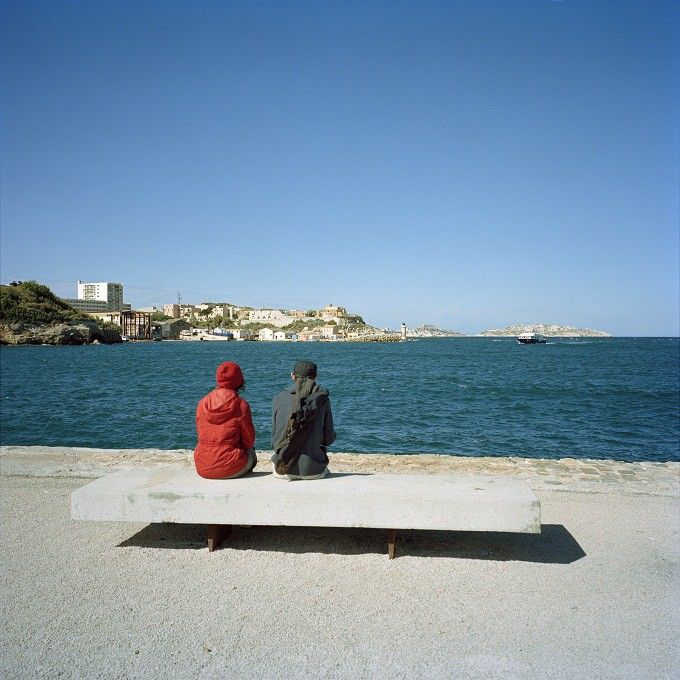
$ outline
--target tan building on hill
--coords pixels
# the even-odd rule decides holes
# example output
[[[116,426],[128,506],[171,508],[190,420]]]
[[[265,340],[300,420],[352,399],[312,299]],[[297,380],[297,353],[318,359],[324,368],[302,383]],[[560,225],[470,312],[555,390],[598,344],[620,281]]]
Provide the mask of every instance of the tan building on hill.
[[[167,304],[162,306],[163,314],[172,318],[172,319],[176,319],[180,318],[180,304]]]
[[[230,309],[231,309],[229,305],[215,305],[209,314],[209,318],[232,318],[230,315]]]
[[[324,319],[332,319],[341,318],[347,316],[347,312],[346,308],[330,304],[323,308],[318,311],[319,316]]]

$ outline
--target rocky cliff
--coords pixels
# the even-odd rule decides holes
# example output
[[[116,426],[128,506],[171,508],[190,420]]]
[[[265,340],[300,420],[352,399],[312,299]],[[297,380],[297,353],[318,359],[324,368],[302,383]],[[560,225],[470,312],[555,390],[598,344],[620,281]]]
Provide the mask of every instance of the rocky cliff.
[[[77,321],[43,324],[38,324],[22,322],[10,323],[0,323],[0,344],[11,345],[21,345],[25,344],[38,345],[78,345],[94,343],[104,343],[108,344],[122,342],[120,332],[112,329],[102,328],[93,320],[82,319]]]

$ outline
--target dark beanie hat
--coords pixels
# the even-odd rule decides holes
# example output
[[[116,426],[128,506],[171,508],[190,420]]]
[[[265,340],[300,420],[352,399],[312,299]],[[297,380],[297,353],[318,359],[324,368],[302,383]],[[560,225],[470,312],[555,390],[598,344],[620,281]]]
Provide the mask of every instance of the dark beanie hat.
[[[293,371],[294,375],[299,378],[315,378],[317,374],[317,366],[314,362],[307,360],[300,360],[296,362]]]
[[[216,371],[216,377],[217,385],[222,388],[227,388],[235,390],[241,387],[245,381],[240,366],[234,362],[226,361],[219,365]]]

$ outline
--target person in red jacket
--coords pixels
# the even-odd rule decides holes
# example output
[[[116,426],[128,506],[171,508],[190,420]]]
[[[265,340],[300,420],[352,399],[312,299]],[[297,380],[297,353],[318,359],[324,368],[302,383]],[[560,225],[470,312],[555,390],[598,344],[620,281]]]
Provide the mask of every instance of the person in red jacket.
[[[245,387],[244,375],[237,363],[227,361],[220,364],[216,371],[217,387],[199,401],[196,411],[196,422],[198,442],[194,452],[194,460],[197,472],[202,477],[209,479],[231,479],[240,477],[252,471],[257,462],[254,446],[256,436],[249,403],[237,393]]]

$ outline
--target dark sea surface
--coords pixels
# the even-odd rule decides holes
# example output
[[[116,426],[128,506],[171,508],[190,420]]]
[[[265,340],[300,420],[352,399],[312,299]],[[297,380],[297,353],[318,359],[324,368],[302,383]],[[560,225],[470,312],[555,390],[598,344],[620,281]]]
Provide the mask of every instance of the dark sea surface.
[[[320,367],[318,381],[330,390],[338,439],[332,450],[349,452],[434,453],[474,456],[576,457],[638,461],[680,461],[679,338],[554,339],[543,345],[520,346],[514,339],[454,338],[395,343],[158,342],[72,347],[0,347],[0,444],[55,445],[107,448],[193,448],[195,442],[194,412],[197,401],[214,387],[214,370],[222,360],[234,360],[242,366],[248,384],[243,396],[251,403],[259,449],[271,449],[271,399],[289,383],[289,374],[296,358],[312,358]]]

